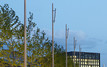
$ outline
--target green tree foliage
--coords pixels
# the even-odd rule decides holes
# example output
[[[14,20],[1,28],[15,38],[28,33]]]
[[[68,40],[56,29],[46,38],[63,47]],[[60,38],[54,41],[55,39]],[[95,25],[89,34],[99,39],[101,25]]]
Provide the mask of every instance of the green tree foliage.
[[[3,5],[5,6],[0,6],[0,34],[1,36],[0,37],[2,41],[8,40],[8,39],[12,38],[13,34],[14,35],[16,34],[14,33],[16,29],[20,24],[19,17],[15,15],[15,11],[13,9],[9,8],[8,4]]]
[[[5,6],[0,6],[0,62],[3,67],[5,66],[9,66],[13,67],[16,66],[21,66],[23,67],[24,59],[24,25],[19,21],[19,17],[17,16],[16,15],[14,10],[10,8],[9,8],[8,4],[3,5]],[[28,25],[26,26],[27,28],[27,60],[29,67],[51,67],[52,63],[52,41],[47,38],[49,37],[46,37],[46,33],[45,32],[40,30],[40,28],[35,28],[36,25],[34,21],[33,23],[33,15],[30,11],[29,15],[30,15],[28,19]],[[60,46],[59,46],[56,42],[54,46],[55,50],[55,67],[65,67],[65,50]],[[69,57],[68,55],[68,67],[73,67],[73,62]],[[8,49],[4,49],[3,46],[5,46],[6,44],[7,48]]]
[[[0,53],[0,57],[4,60],[7,60],[9,65],[13,66],[16,65],[15,61],[16,63],[15,56],[16,43],[16,39],[14,38],[18,35],[15,33],[19,33],[23,28],[22,29],[20,28],[24,25],[20,23],[19,18],[19,17],[15,15],[15,11],[11,8],[9,8],[8,4],[3,5],[5,6],[0,6],[0,38],[1,44],[0,42],[0,47],[2,47],[1,51],[2,50]],[[3,49],[3,47],[4,45],[6,45],[8,49],[9,50]]]

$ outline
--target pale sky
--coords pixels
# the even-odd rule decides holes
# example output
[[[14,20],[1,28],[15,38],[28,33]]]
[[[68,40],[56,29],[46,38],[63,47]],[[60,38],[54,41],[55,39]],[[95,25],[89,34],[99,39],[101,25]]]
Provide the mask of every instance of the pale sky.
[[[103,64],[107,65],[106,61],[107,59],[107,0],[50,0],[27,0],[27,17],[29,16],[29,12],[32,12],[34,15],[34,20],[37,24],[37,25],[41,30],[45,30],[47,34],[47,35],[51,40],[51,29],[52,21],[51,23],[52,5],[52,1],[54,4],[54,8],[56,8],[56,21],[54,25],[55,29],[54,28],[55,34],[55,41],[59,44],[65,47],[65,24],[68,24],[69,29],[70,29],[68,41],[68,51],[74,50],[73,49],[73,37],[75,36],[77,40],[77,46],[76,50],[78,51],[79,44],[80,46],[81,44],[82,51],[87,52],[94,52],[101,53],[101,65]],[[16,11],[16,16],[17,14],[22,22],[23,22],[24,16],[24,0],[0,0],[0,5],[9,4],[10,8],[11,8]]]

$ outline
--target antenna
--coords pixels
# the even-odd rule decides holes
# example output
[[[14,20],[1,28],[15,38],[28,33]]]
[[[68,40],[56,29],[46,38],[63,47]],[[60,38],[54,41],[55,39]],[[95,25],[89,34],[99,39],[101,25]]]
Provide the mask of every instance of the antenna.
[[[53,21],[55,24],[56,12],[56,7],[54,11],[53,9],[54,14],[53,12],[54,15],[53,16]]]
[[[69,27],[67,30],[67,37],[68,39],[69,31]]]
[[[53,9],[54,13],[54,18],[53,22],[55,22],[56,14],[56,7],[54,11]]]

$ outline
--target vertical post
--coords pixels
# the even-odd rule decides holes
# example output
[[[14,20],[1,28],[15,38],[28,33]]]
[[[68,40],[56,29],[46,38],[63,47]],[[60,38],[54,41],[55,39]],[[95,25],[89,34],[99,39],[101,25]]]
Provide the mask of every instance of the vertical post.
[[[81,67],[81,49],[79,44],[79,67]]]
[[[67,67],[67,23],[66,25],[66,67]]]
[[[56,10],[57,9],[53,10],[53,2],[52,5],[52,67],[54,67],[54,24],[56,16]]]
[[[56,16],[56,10],[57,9],[53,10],[53,2],[52,5],[52,67],[54,67],[54,24]]]
[[[26,38],[26,0],[24,0],[24,67],[27,67],[27,51]]]
[[[52,5],[52,67],[54,67],[54,37],[53,32],[54,34],[54,29],[53,16],[53,2]]]
[[[69,28],[67,28],[67,23],[65,27],[66,33],[65,34],[66,38],[65,36],[66,40],[65,38],[66,43],[66,47],[65,45],[66,49],[66,67],[67,67],[67,40],[68,38]]]
[[[75,51],[76,45],[75,36],[74,38],[74,67],[75,67]]]
[[[103,66],[104,67],[105,67],[104,63]]]

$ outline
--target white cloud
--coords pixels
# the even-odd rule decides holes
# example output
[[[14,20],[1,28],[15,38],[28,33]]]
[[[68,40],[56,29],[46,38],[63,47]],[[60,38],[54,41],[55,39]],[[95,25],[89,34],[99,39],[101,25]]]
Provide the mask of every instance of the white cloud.
[[[86,37],[86,36],[85,32],[81,31],[74,31],[70,30],[70,32],[69,36],[72,37],[76,37],[76,40],[77,38],[80,42],[80,40],[84,40]]]
[[[68,39],[72,40],[71,39],[75,36],[77,40],[78,38],[79,42],[80,40],[84,40],[86,37],[86,36],[85,32],[81,31],[74,31],[70,30],[69,33]],[[54,38],[63,39],[65,39],[65,30],[59,30],[55,31],[54,29]],[[50,37],[52,37],[52,31],[48,29],[43,30],[45,31],[47,36]]]

